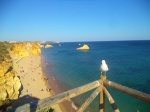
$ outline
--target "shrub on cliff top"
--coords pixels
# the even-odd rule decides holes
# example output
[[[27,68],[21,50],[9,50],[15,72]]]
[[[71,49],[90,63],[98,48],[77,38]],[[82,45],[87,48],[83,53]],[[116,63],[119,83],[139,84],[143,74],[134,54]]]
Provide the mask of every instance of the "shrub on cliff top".
[[[7,49],[9,45],[7,44],[9,43],[4,42],[0,42],[0,63],[6,59],[4,58],[9,58],[9,53]]]

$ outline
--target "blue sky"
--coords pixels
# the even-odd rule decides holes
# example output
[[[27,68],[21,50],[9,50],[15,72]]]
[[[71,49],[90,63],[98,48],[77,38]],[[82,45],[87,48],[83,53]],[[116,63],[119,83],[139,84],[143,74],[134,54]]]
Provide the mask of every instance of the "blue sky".
[[[150,40],[150,0],[0,0],[0,41],[5,41],[15,40],[19,41],[23,40],[23,41],[27,40],[32,41],[37,40],[42,41],[40,40],[58,41],[62,42],[67,41],[96,41],[127,40]]]

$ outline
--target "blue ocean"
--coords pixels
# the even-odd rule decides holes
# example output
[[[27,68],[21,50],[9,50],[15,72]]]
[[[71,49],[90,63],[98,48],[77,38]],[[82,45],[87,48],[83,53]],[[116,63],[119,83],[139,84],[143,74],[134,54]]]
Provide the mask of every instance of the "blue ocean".
[[[134,89],[150,94],[150,41],[146,40],[147,41],[142,41],[109,41],[87,42],[63,42],[59,44],[53,44],[53,48],[47,49],[42,49],[42,56],[44,61],[49,64],[45,68],[46,75],[52,76],[60,83],[62,87],[62,91],[68,90],[91,82],[100,79],[100,72],[99,68],[101,63],[101,60],[105,60],[108,66],[109,70],[106,74],[108,80],[115,82]],[[150,104],[143,102],[125,94],[107,87],[108,90],[114,99],[117,106],[121,112],[150,112]],[[71,99],[75,104],[80,105],[84,102],[87,97],[93,92],[93,90],[75,98]],[[88,107],[85,112],[98,112],[99,98],[100,97],[96,97],[96,98]],[[107,97],[105,97],[105,112],[112,112],[113,110],[108,102]],[[87,44],[91,49],[87,51],[79,51],[75,49],[85,44]]]

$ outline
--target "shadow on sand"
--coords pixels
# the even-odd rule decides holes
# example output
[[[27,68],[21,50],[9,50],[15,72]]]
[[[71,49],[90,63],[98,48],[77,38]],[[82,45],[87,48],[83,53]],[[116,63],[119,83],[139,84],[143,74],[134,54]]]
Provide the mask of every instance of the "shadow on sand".
[[[17,100],[13,100],[9,102],[12,102],[8,104],[0,107],[0,112],[14,112],[18,111],[21,112],[19,111],[23,112],[27,112],[26,110],[22,108],[20,111],[19,107],[25,105],[26,104],[30,105],[25,109],[29,108],[27,109],[30,110],[29,112],[36,112],[38,107],[38,101],[39,99],[35,97],[33,97],[29,95],[26,95],[22,97]],[[50,106],[49,108],[47,108],[41,111],[42,112],[54,112],[54,108],[53,110]],[[8,109],[8,107],[11,107],[11,109]]]
[[[30,106],[30,112],[35,112],[37,108],[38,100],[40,99],[27,95],[26,95],[22,97],[17,100],[8,101],[10,102],[10,103],[6,105],[0,107],[0,112],[5,112],[6,111],[10,112],[14,112],[18,109],[17,108],[26,104],[29,104]],[[9,107],[13,108],[10,110],[8,110],[8,106]]]

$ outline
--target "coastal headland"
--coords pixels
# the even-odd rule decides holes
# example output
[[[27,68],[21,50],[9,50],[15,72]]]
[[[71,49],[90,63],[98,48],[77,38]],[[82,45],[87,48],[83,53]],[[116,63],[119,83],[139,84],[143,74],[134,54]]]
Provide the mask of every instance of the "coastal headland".
[[[3,49],[5,49],[5,52],[1,52],[0,75],[0,101],[1,111],[6,110],[18,107],[24,105],[24,104],[33,102],[37,100],[43,99],[52,95],[53,91],[48,83],[48,79],[42,70],[41,59],[41,53],[40,46],[36,43],[27,43],[7,44],[2,44],[4,43],[0,44],[3,45]],[[59,105],[58,104],[51,107],[53,108],[56,112],[62,112]]]

